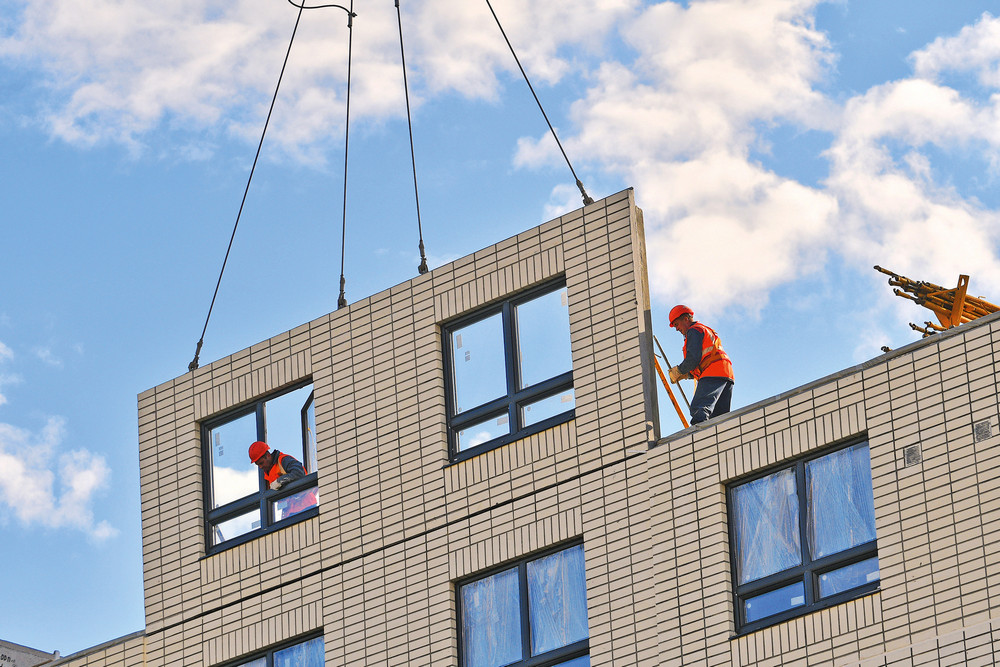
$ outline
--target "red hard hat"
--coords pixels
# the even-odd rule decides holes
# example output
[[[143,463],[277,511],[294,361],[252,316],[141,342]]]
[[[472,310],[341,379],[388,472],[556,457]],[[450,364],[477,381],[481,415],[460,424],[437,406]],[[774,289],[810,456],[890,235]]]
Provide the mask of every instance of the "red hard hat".
[[[671,309],[668,318],[671,327],[675,327],[675,322],[680,315],[688,314],[693,316],[693,311],[685,305],[677,305]]]
[[[254,463],[269,451],[269,447],[265,442],[257,441],[251,444],[249,448],[249,454],[250,460]]]

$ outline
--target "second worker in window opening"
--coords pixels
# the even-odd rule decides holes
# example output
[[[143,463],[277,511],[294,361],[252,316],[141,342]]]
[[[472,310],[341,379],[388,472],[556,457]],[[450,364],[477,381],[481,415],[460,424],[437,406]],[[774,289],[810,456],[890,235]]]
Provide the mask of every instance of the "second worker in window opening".
[[[714,330],[703,324],[694,320],[692,310],[684,305],[676,305],[669,313],[670,325],[686,338],[683,347],[684,361],[669,370],[670,381],[676,384],[680,379],[691,378],[697,380],[696,389],[690,404],[692,425],[729,412],[734,381],[732,361],[722,347],[721,340]]]
[[[255,441],[249,447],[249,459],[264,472],[265,481],[271,490],[279,490],[286,484],[295,480],[305,477],[308,473],[303,464],[292,456],[281,452],[276,449],[272,451],[266,443],[261,441]],[[282,506],[278,508],[282,519],[315,506],[318,500],[315,487],[295,494],[281,502]]]

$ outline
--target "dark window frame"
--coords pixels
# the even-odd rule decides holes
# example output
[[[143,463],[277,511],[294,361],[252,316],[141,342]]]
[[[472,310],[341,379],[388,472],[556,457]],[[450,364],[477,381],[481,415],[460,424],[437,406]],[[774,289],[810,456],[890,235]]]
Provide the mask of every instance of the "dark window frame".
[[[206,556],[210,556],[298,522],[303,521],[318,515],[320,507],[311,508],[276,522],[273,519],[272,509],[275,502],[318,484],[318,471],[311,471],[304,477],[284,485],[280,490],[272,491],[264,483],[264,472],[258,469],[258,491],[225,504],[217,508],[212,508],[213,478],[211,444],[209,434],[213,428],[251,414],[255,415],[258,439],[265,430],[264,405],[268,401],[312,384],[312,378],[258,398],[249,403],[206,420],[201,424],[202,458],[204,493]],[[213,544],[213,530],[216,525],[259,508],[261,527],[217,544]],[[308,451],[306,409],[315,402],[315,390],[313,390],[301,409],[302,428],[301,461],[305,466]]]
[[[445,323],[442,327],[447,415],[450,462],[455,463],[572,420],[575,416],[575,407],[526,427],[521,426],[521,406],[546,398],[574,388],[573,369],[519,390],[519,369],[516,333],[517,327],[515,312],[518,305],[566,287],[566,280],[564,276],[508,297],[502,301]],[[491,317],[501,312],[507,394],[501,397],[456,414],[456,385],[453,366],[452,331]],[[510,429],[509,433],[464,450],[459,450],[458,431],[492,417],[498,417],[507,414]]]
[[[881,579],[827,597],[819,598],[819,575],[878,556],[877,538],[846,550],[815,559],[811,558],[808,545],[808,521],[805,479],[805,464],[837,451],[862,444],[868,444],[870,457],[870,442],[866,434],[835,443],[786,463],[770,467],[726,484],[728,535],[730,542],[730,570],[732,578],[736,636],[741,636],[801,616],[871,594],[880,589]],[[801,554],[801,564],[744,584],[739,584],[736,548],[737,543],[734,495],[737,487],[783,470],[794,469],[798,504],[799,541]],[[803,583],[805,601],[803,605],[747,623],[744,602],[749,598],[770,592],[799,582]]]
[[[537,656],[531,656],[530,643],[531,639],[528,600],[527,563],[585,544],[582,539],[573,539],[533,553],[527,556],[498,565],[461,579],[455,582],[458,650],[458,667],[464,667],[462,644],[462,599],[461,590],[464,586],[514,568],[518,568],[518,581],[521,627],[521,637],[522,653],[526,658],[509,664],[507,667],[549,667],[589,654],[589,605],[588,609],[588,637],[584,639]]]
[[[301,635],[295,638],[272,645],[263,650],[257,651],[226,662],[219,665],[216,667],[238,667],[262,658],[266,658],[266,667],[273,667],[274,663],[274,655],[278,652],[299,644],[305,643],[319,637],[324,637],[324,632],[320,630]]]

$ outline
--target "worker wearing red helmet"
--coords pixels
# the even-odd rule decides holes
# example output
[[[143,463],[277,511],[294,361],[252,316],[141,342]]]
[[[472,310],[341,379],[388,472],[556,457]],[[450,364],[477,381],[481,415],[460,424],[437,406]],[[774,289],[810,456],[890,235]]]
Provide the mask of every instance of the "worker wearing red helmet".
[[[728,354],[724,351],[718,334],[707,326],[694,320],[692,310],[684,305],[676,305],[669,313],[670,325],[686,338],[683,347],[684,361],[669,370],[670,381],[676,384],[680,379],[693,378],[697,380],[696,389],[690,405],[692,425],[729,412],[734,381],[733,366]]]
[[[282,453],[276,449],[272,451],[266,443],[261,441],[255,441],[249,447],[249,459],[264,472],[264,478],[271,490],[278,490],[287,483],[305,477],[307,472],[303,464],[290,455]],[[317,505],[315,489],[309,489],[305,492],[299,493],[289,497],[282,509],[283,516],[289,516]]]

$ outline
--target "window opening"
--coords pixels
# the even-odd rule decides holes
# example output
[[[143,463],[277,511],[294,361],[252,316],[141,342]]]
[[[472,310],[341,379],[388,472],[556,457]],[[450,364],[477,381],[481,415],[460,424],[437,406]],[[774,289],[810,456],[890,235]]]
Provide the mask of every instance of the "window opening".
[[[445,336],[449,421],[453,460],[460,460],[573,418],[575,409],[569,324],[568,293],[564,279],[532,290],[446,325]]]
[[[207,422],[203,427],[203,439],[206,449],[206,468],[208,544],[209,553],[253,538],[257,532],[266,532],[297,516],[304,519],[316,513],[319,500],[316,471],[317,463],[313,385],[304,385],[279,394],[260,399],[249,405]],[[292,481],[277,491],[270,490],[261,470],[248,459],[248,446],[257,439],[266,442],[272,452],[277,450],[294,458],[303,464],[307,474],[304,478]]]
[[[748,632],[817,609],[833,605],[878,589],[879,578],[869,446],[866,440],[829,452],[805,459],[729,487],[729,508],[737,624],[741,632]]]
[[[589,637],[583,544],[577,544],[567,548],[560,548],[477,577],[459,585],[459,622],[460,666],[465,667],[497,667],[504,666],[545,667],[558,665],[576,667],[589,666]]]

